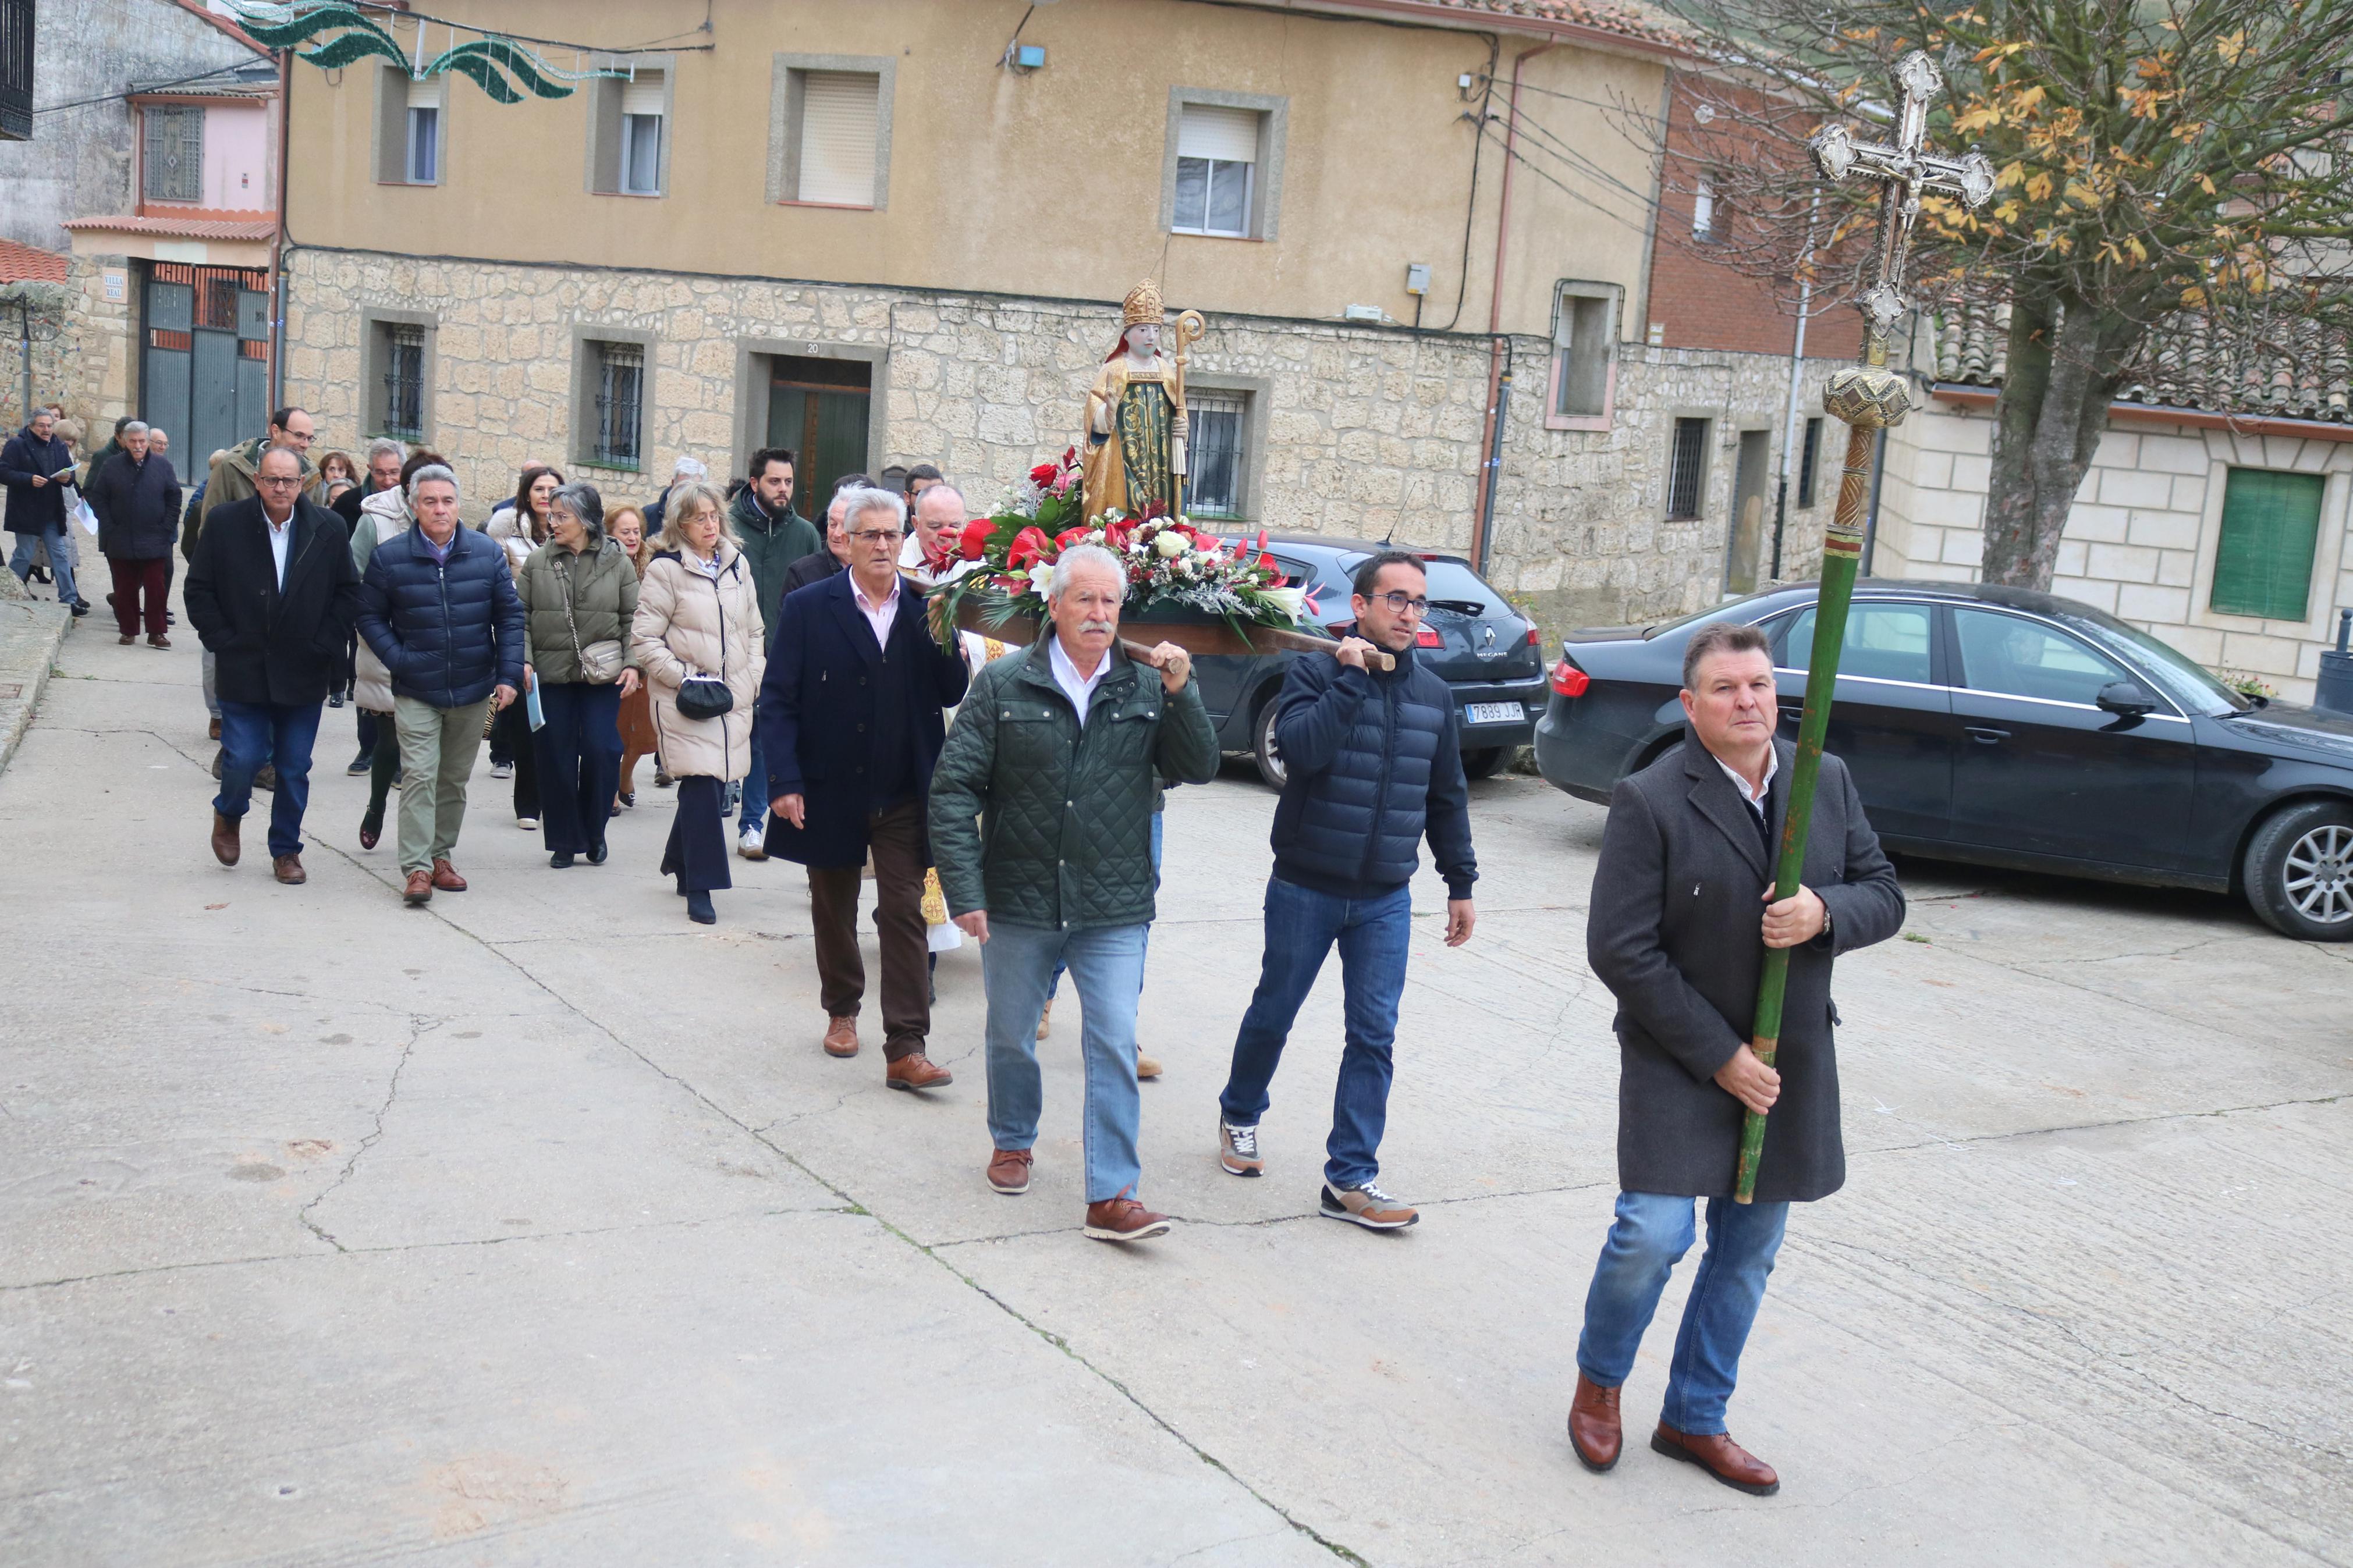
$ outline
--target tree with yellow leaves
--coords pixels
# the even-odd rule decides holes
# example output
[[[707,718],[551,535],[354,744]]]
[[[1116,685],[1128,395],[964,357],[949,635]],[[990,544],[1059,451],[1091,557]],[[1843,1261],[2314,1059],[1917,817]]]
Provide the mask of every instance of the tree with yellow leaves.
[[[1709,256],[1757,276],[1810,279],[1817,297],[1856,297],[1867,284],[1876,206],[1870,194],[1820,184],[1801,152],[1804,136],[1829,119],[1873,129],[1890,115],[1889,72],[1905,52],[1924,47],[1943,64],[1949,91],[1933,106],[1930,142],[1952,152],[1974,145],[2000,170],[1994,199],[1974,212],[1936,196],[1923,200],[1913,292],[1930,301],[2009,302],[2008,368],[1999,395],[1981,576],[1988,582],[2048,588],[2063,530],[2117,392],[2193,337],[2211,352],[2330,383],[2322,393],[2353,398],[2343,353],[2315,353],[2353,323],[2353,0],[1982,0],[1941,8],[1887,0],[1690,0],[1676,5],[1707,68],[1678,79],[1691,132],[1662,145],[1668,189],[1706,187],[1735,216],[1710,236]]]

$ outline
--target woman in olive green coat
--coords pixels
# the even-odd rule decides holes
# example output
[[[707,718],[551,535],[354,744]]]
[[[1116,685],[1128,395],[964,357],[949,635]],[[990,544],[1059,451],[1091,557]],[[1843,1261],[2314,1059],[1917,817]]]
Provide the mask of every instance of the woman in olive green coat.
[[[580,855],[595,866],[607,860],[606,831],[617,783],[622,747],[617,726],[618,705],[640,680],[628,639],[638,593],[638,577],[629,556],[605,532],[602,500],[593,486],[576,482],[559,487],[549,508],[550,538],[529,553],[516,584],[526,614],[525,686],[535,707],[533,740],[539,766],[542,825],[553,868],[570,868]]]

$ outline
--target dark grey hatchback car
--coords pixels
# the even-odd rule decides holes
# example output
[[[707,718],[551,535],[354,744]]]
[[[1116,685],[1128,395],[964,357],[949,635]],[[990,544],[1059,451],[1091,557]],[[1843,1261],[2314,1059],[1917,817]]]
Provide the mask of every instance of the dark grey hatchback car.
[[[2265,922],[2292,937],[2353,940],[2353,720],[2297,705],[2242,697],[2179,651],[2094,607],[2046,594],[1986,585],[1864,580],[1856,588],[1825,745],[1846,762],[1873,824],[1891,848],[1931,858],[2240,893]],[[1618,779],[1646,765],[1685,731],[1678,697],[1683,645],[1698,626],[1725,619],[1759,626],[1771,638],[1785,735],[1794,737],[1814,627],[1816,585],[1801,583],[1725,604],[1676,622],[1575,632],[1566,637],[1534,743],[1544,777],[1581,798],[1606,802]]]
[[[1415,657],[1448,682],[1454,697],[1463,763],[1472,778],[1489,777],[1528,741],[1547,697],[1539,633],[1460,557],[1416,551],[1427,570],[1430,607],[1419,631]],[[1251,753],[1266,783],[1281,787],[1283,764],[1272,734],[1273,699],[1296,652],[1258,656],[1204,656],[1193,666],[1222,751]],[[1307,590],[1302,628],[1336,636],[1352,622],[1352,575],[1366,559],[1390,545],[1321,536],[1275,535],[1266,544],[1291,584]]]

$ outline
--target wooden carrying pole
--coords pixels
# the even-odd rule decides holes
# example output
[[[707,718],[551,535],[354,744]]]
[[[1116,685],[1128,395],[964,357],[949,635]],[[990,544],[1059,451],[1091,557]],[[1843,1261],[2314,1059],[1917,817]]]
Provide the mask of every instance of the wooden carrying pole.
[[[1121,628],[1152,638],[1151,643],[1122,638],[1122,648],[1131,659],[1149,665],[1152,643],[1171,641],[1192,655],[1248,657],[1285,650],[1333,653],[1339,647],[1337,640],[1303,632],[1257,626],[1248,626],[1246,641],[1222,622],[1129,622]],[[962,629],[1013,646],[1026,646],[1037,640],[1042,623],[1036,617],[1018,615],[993,626],[972,605],[961,606],[956,625]],[[1385,671],[1395,668],[1395,656],[1376,647],[1367,656],[1367,663]]]

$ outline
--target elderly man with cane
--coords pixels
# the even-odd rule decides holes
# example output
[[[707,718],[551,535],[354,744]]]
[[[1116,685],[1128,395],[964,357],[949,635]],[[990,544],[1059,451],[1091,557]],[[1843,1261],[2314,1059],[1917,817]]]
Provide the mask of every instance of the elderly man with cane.
[[[928,821],[949,908],[960,928],[983,944],[991,1155],[986,1179],[1004,1195],[1027,1192],[1041,1103],[1036,1031],[1057,962],[1067,964],[1083,1008],[1085,1235],[1100,1241],[1132,1242],[1166,1234],[1171,1222],[1140,1203],[1134,1029],[1146,927],[1155,913],[1149,835],[1157,777],[1205,784],[1219,765],[1216,740],[1184,649],[1165,642],[1145,654],[1160,677],[1153,681],[1116,640],[1126,574],[1110,551],[1082,544],[1060,553],[1047,595],[1051,623],[1032,646],[990,663],[974,681],[934,773]]]
[[[1597,1472],[1612,1468],[1620,1451],[1620,1394],[1671,1270],[1694,1241],[1694,1199],[1706,1197],[1706,1248],[1685,1305],[1652,1448],[1756,1496],[1778,1491],[1777,1472],[1729,1438],[1724,1415],[1792,1203],[1828,1197],[1845,1180],[1830,990],[1833,956],[1891,938],[1902,926],[1905,900],[1843,763],[1823,755],[1799,889],[1788,900],[1773,900],[1774,855],[1787,824],[1794,747],[1777,739],[1777,681],[1766,636],[1752,626],[1723,621],[1699,628],[1685,645],[1683,699],[1689,737],[1614,790],[1587,922],[1589,966],[1617,996],[1621,1067],[1616,1213],[1588,1295],[1568,1431],[1579,1461]],[[1748,1043],[1766,948],[1791,951],[1777,1063],[1767,1067]],[[1756,1201],[1734,1201],[1744,1115],[1771,1111]]]

